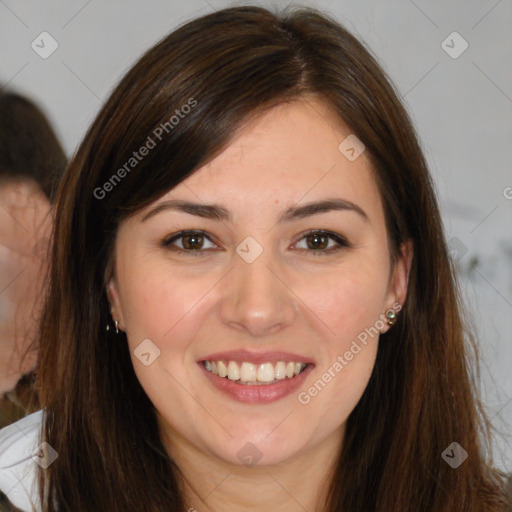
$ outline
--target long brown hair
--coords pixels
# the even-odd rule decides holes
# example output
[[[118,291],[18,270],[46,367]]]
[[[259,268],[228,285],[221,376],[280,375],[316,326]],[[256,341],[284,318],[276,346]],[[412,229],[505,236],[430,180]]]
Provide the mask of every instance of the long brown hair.
[[[450,261],[434,189],[415,131],[392,85],[368,49],[328,15],[312,8],[286,9],[277,15],[261,7],[247,6],[222,9],[182,25],[144,54],[118,84],[88,131],[69,166],[58,193],[48,297],[41,327],[42,350],[38,371],[41,401],[45,408],[44,439],[60,454],[47,470],[40,470],[39,482],[44,511],[185,511],[180,470],[166,453],[158,434],[154,408],[135,376],[124,335],[104,330],[110,318],[105,285],[109,274],[116,230],[123,219],[154,201],[223,151],[241,126],[274,105],[315,95],[325,101],[366,147],[384,204],[391,253],[396,257],[401,243],[412,239],[414,250],[407,300],[395,326],[382,337],[373,374],[361,400],[348,419],[346,434],[331,485],[325,512],[398,511],[459,512],[504,510],[503,479],[483,454],[483,442],[489,439],[488,423],[477,396],[468,355],[470,337],[462,317],[454,269]],[[469,453],[468,459],[455,471],[443,460],[441,453],[455,440]],[[156,143],[143,159],[135,159],[132,153],[150,141]]]

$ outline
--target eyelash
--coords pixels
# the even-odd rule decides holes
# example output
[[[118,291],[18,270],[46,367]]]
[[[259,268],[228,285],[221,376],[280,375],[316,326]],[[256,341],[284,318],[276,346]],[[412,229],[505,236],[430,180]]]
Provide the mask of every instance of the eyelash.
[[[325,236],[335,241],[339,245],[333,248],[320,250],[301,249],[307,251],[316,256],[326,256],[331,253],[335,253],[344,248],[350,248],[351,246],[345,238],[336,233],[324,230],[310,230],[302,235],[302,237],[295,243],[297,243],[306,238],[313,235]],[[200,254],[206,252],[206,250],[191,250],[181,249],[172,245],[173,242],[186,236],[193,235],[201,235],[212,243],[214,243],[205,232],[198,230],[183,230],[163,240],[161,244],[164,248],[168,248],[179,254],[186,253],[195,256],[200,256]]]

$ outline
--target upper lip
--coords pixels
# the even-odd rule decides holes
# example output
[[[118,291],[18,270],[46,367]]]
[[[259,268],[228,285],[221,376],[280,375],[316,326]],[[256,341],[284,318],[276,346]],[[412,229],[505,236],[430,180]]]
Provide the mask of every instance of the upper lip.
[[[254,364],[259,364],[276,361],[310,363],[314,363],[309,357],[302,355],[289,352],[279,351],[254,352],[243,349],[220,352],[208,355],[198,360],[201,361],[219,361],[219,360],[240,362],[248,362]]]

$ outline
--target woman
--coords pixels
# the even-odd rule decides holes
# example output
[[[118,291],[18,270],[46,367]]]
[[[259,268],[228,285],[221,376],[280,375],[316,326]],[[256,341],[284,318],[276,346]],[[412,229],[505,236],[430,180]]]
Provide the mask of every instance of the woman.
[[[37,375],[43,409],[3,434],[3,487],[14,505],[29,511],[26,493],[41,510],[104,511],[235,511],[272,509],[279,511],[505,511],[504,480],[483,455],[479,427],[487,428],[466,363],[465,330],[433,186],[411,122],[385,75],[365,48],[331,18],[309,8],[275,15],[259,7],[234,7],[187,22],[147,52],[124,77],[95,120],[67,170],[58,195],[49,295],[40,329],[43,346]],[[12,445],[22,445],[26,458],[13,456]]]

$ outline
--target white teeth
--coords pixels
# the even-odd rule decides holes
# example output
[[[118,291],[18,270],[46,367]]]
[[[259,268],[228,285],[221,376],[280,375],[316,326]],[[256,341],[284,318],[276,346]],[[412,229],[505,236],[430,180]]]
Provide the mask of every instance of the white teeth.
[[[229,379],[235,381],[240,379],[240,371],[237,363],[233,361],[230,361],[228,365],[228,371],[227,375]]]
[[[276,363],[275,370],[275,377],[277,380],[281,380],[285,378],[286,378],[286,365],[284,362],[280,361]]]
[[[257,380],[261,382],[271,382],[275,379],[274,374],[275,374],[273,366],[271,363],[264,363],[259,365],[258,370],[257,376]]]
[[[286,368],[286,376],[289,378],[293,377],[294,373],[295,365],[293,362],[288,362]]]
[[[256,381],[257,379],[257,375],[258,371],[256,365],[247,362],[243,362],[240,368],[240,379],[246,382],[252,381]]]
[[[205,361],[204,364],[206,369],[212,373],[221,377],[226,377],[233,381],[237,381],[240,383],[253,385],[260,384],[266,384],[287,378],[291,378],[302,372],[307,365],[307,363],[278,361],[275,365],[269,362],[268,363],[254,364],[247,362],[242,362],[240,366],[236,361],[223,362],[225,361]]]
[[[218,375],[221,377],[226,377],[228,373],[226,365],[221,361],[220,360],[217,364]]]

